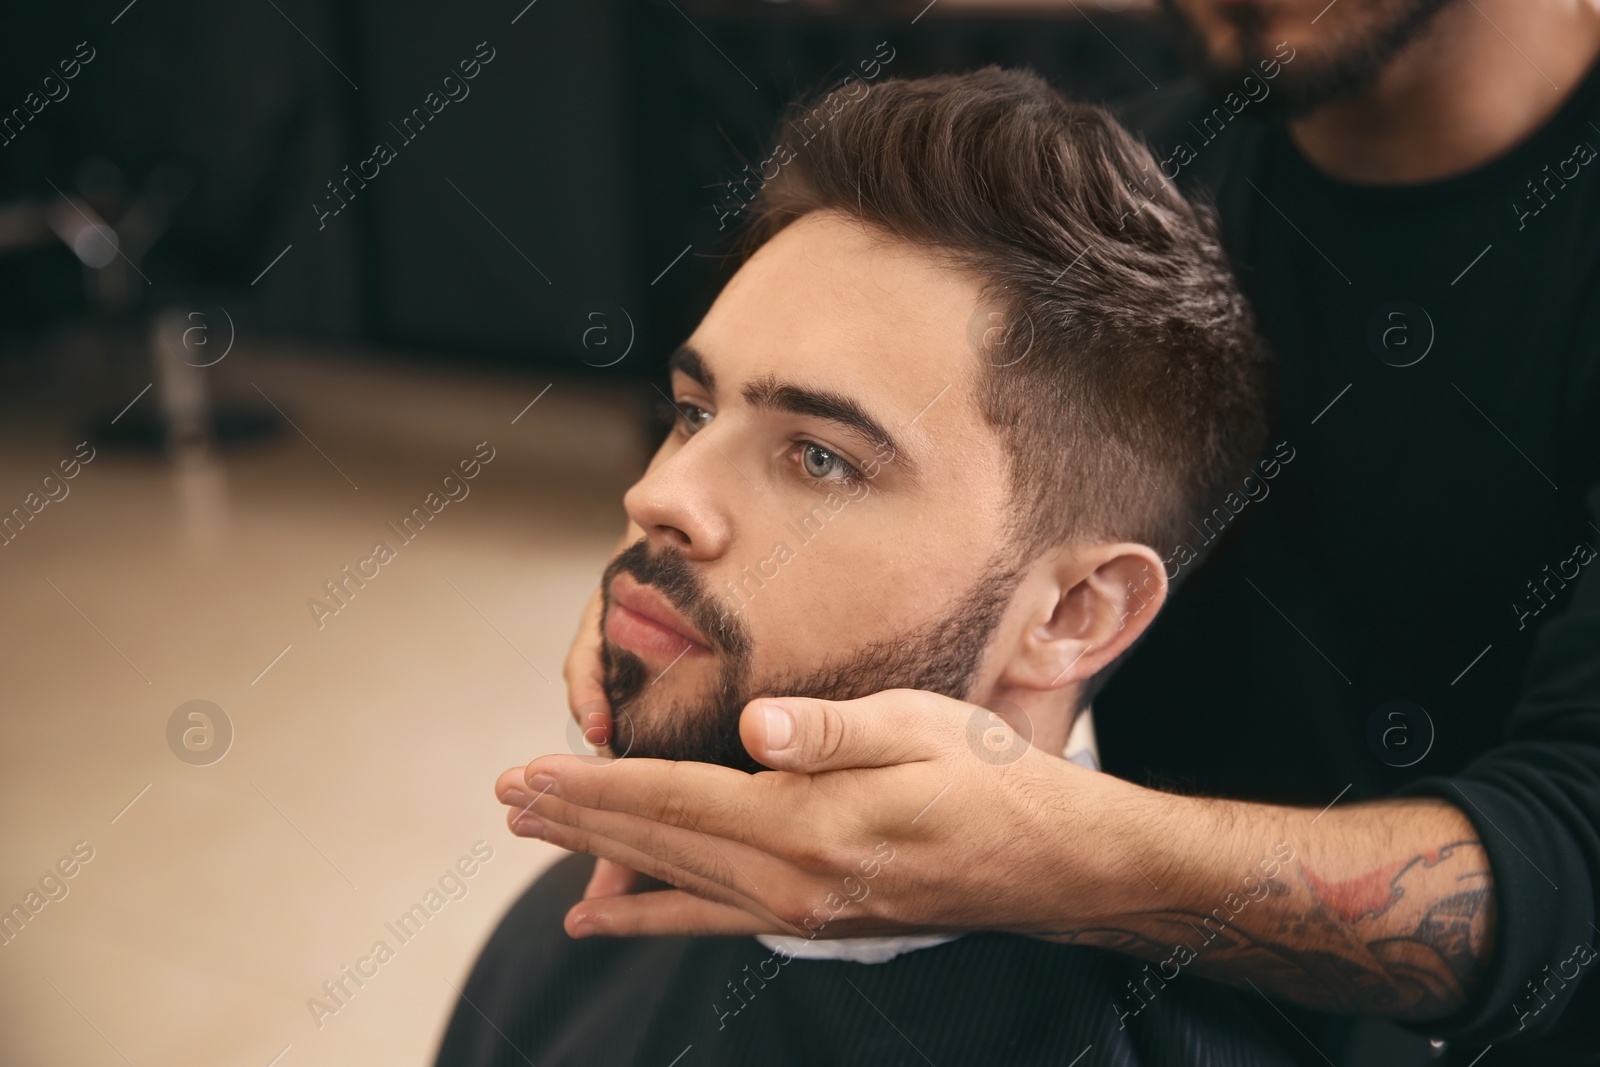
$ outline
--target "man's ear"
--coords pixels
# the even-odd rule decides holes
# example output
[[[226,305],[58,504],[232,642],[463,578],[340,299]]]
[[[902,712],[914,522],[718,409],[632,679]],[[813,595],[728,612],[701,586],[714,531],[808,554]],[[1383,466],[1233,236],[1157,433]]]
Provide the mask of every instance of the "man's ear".
[[[1114,660],[1144,632],[1164,604],[1169,585],[1161,558],[1150,546],[1127,542],[1067,548],[1025,580],[1036,584],[1032,603],[1036,606],[999,681],[1000,686],[1039,691],[1054,690],[1085,681]]]

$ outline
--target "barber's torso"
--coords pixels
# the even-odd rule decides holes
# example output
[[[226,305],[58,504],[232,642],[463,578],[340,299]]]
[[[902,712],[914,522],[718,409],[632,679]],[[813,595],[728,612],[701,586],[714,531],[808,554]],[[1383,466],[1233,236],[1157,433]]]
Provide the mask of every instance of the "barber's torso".
[[[1593,512],[1600,509],[1600,73],[1592,72],[1548,124],[1498,159],[1458,177],[1409,187],[1363,187],[1327,179],[1297,153],[1284,129],[1239,117],[1205,125],[1199,97],[1126,111],[1162,161],[1182,159],[1178,183],[1215,201],[1231,258],[1278,362],[1278,404],[1263,466],[1192,540],[1212,555],[1192,568],[1156,626],[1094,702],[1101,758],[1108,772],[1158,788],[1316,806],[1434,788],[1466,770],[1526,801],[1510,831],[1541,859],[1518,871],[1519,890],[1499,903],[1503,927],[1514,909],[1562,913],[1560,861],[1584,885],[1589,861],[1566,842],[1592,840],[1594,709],[1600,705],[1600,620],[1591,609],[1566,614],[1600,539]],[[1516,973],[1538,973],[1544,948],[1504,945]],[[1520,771],[1470,770],[1474,760],[1495,749]],[[1589,936],[1581,906],[1564,920],[1573,939]],[[1594,1008],[1575,1005],[1562,1021],[1572,1032]],[[1545,784],[1569,767],[1565,797]]]
[[[1213,143],[1175,112],[1146,132],[1159,159],[1185,138],[1195,153],[1177,180],[1212,189],[1235,266],[1279,363],[1278,411],[1265,457],[1293,455],[1247,487],[1255,495],[1235,513],[1219,498],[1217,519],[1193,535],[1194,548],[1211,538],[1216,549],[1171,600],[1158,625],[1096,700],[1096,726],[1106,769],[1133,780],[1195,791],[1323,806],[1350,785],[1346,799],[1381,796],[1421,776],[1451,774],[1503,738],[1540,625],[1558,613],[1572,592],[1549,576],[1572,571],[1576,543],[1600,544],[1583,499],[1600,475],[1600,157],[1585,162],[1581,142],[1600,150],[1600,78],[1592,74],[1551,123],[1506,155],[1460,178],[1410,187],[1358,187],[1324,178],[1297,154],[1282,127],[1251,126],[1247,112]]]

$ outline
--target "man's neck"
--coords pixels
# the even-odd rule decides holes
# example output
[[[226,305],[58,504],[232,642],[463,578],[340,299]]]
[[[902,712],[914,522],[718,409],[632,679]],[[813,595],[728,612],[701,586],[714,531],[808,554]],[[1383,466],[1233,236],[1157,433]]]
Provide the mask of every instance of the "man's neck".
[[[1290,124],[1291,138],[1311,163],[1326,174],[1347,181],[1380,184],[1404,184],[1437,180],[1472,170],[1503,153],[1544,125],[1566,100],[1600,54],[1600,5],[1591,0],[1460,0],[1446,7],[1388,66],[1371,89],[1355,99],[1324,107]]]

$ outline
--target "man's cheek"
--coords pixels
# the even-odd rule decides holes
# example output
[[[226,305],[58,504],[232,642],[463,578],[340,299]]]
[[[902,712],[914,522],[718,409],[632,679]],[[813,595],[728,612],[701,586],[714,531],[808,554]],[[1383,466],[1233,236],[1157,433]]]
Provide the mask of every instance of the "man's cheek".
[[[854,480],[844,483],[840,488],[840,493],[852,502],[858,502],[871,493],[871,487],[868,482],[860,480]]]

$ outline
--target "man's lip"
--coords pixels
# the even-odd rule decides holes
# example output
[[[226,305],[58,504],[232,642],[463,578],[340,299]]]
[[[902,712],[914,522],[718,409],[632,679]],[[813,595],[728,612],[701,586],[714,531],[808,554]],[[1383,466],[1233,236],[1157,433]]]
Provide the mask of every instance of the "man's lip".
[[[657,591],[641,583],[630,575],[623,572],[613,579],[610,592],[613,603],[674,634],[688,644],[704,651],[710,651],[709,642]]]

